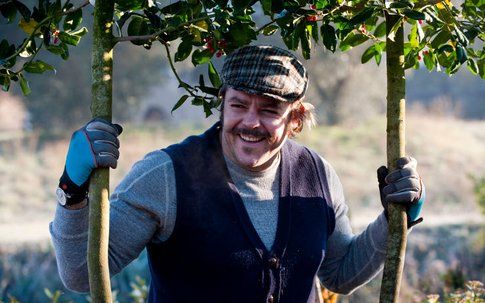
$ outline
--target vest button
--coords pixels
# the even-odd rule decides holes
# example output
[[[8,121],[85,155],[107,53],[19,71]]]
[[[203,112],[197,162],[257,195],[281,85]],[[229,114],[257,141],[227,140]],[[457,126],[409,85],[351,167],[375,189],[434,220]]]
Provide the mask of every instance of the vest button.
[[[270,295],[268,298],[267,302],[269,303],[273,303],[274,302],[274,298],[273,295]]]
[[[268,261],[270,268],[274,269],[278,269],[279,267],[279,259],[276,257],[271,257]]]

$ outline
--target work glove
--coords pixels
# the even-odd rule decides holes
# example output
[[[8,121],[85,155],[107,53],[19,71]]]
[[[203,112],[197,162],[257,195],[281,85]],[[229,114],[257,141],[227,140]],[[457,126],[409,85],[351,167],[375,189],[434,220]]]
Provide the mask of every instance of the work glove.
[[[386,218],[388,219],[388,207],[389,203],[399,203],[405,205],[408,219],[408,228],[420,223],[423,219],[419,217],[425,200],[425,189],[417,170],[417,161],[411,157],[402,157],[397,160],[397,168],[389,174],[387,167],[381,166],[377,171],[381,201],[385,211]]]
[[[66,158],[65,168],[63,174],[60,179],[59,187],[70,196],[70,201],[72,205],[85,199],[88,191],[89,179],[93,170],[100,167],[108,168],[106,167],[116,168],[119,155],[119,148],[120,144],[117,137],[121,134],[123,129],[120,125],[111,123],[99,118],[92,120],[83,127],[73,133]]]

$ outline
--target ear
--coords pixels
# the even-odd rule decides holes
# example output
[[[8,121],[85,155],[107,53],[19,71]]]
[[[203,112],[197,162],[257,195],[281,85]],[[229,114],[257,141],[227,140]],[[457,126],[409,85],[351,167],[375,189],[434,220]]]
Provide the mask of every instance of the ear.
[[[293,105],[292,103],[290,122],[290,132],[294,135],[299,132],[300,132],[303,126],[303,121],[305,113],[305,107],[302,102],[296,101]]]

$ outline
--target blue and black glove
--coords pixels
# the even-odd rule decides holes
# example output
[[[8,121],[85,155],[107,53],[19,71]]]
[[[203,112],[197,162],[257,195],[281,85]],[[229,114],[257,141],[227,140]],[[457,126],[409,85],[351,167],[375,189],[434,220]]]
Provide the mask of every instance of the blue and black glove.
[[[381,202],[385,210],[386,219],[388,216],[388,203],[399,203],[406,206],[408,221],[408,228],[409,228],[423,221],[420,215],[425,199],[425,189],[417,170],[417,161],[411,157],[402,157],[397,160],[397,169],[389,173],[387,167],[381,166],[377,171],[380,192],[381,198]]]
[[[67,154],[64,172],[60,179],[59,187],[66,193],[69,198],[69,204],[72,205],[83,201],[87,196],[89,181],[92,172],[95,168],[104,167],[116,168],[119,155],[119,148],[120,144],[117,137],[121,134],[123,129],[120,125],[111,123],[99,118],[95,118],[83,127],[73,133]]]

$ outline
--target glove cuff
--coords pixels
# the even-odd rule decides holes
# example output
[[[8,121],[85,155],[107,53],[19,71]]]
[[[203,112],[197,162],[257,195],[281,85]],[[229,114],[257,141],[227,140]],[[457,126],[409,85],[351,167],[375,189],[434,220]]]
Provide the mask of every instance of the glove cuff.
[[[66,193],[67,197],[66,201],[66,205],[73,205],[81,202],[87,198],[88,192],[89,182],[89,178],[86,182],[79,186],[72,181],[68,175],[65,167],[63,174],[59,180],[59,187]]]

